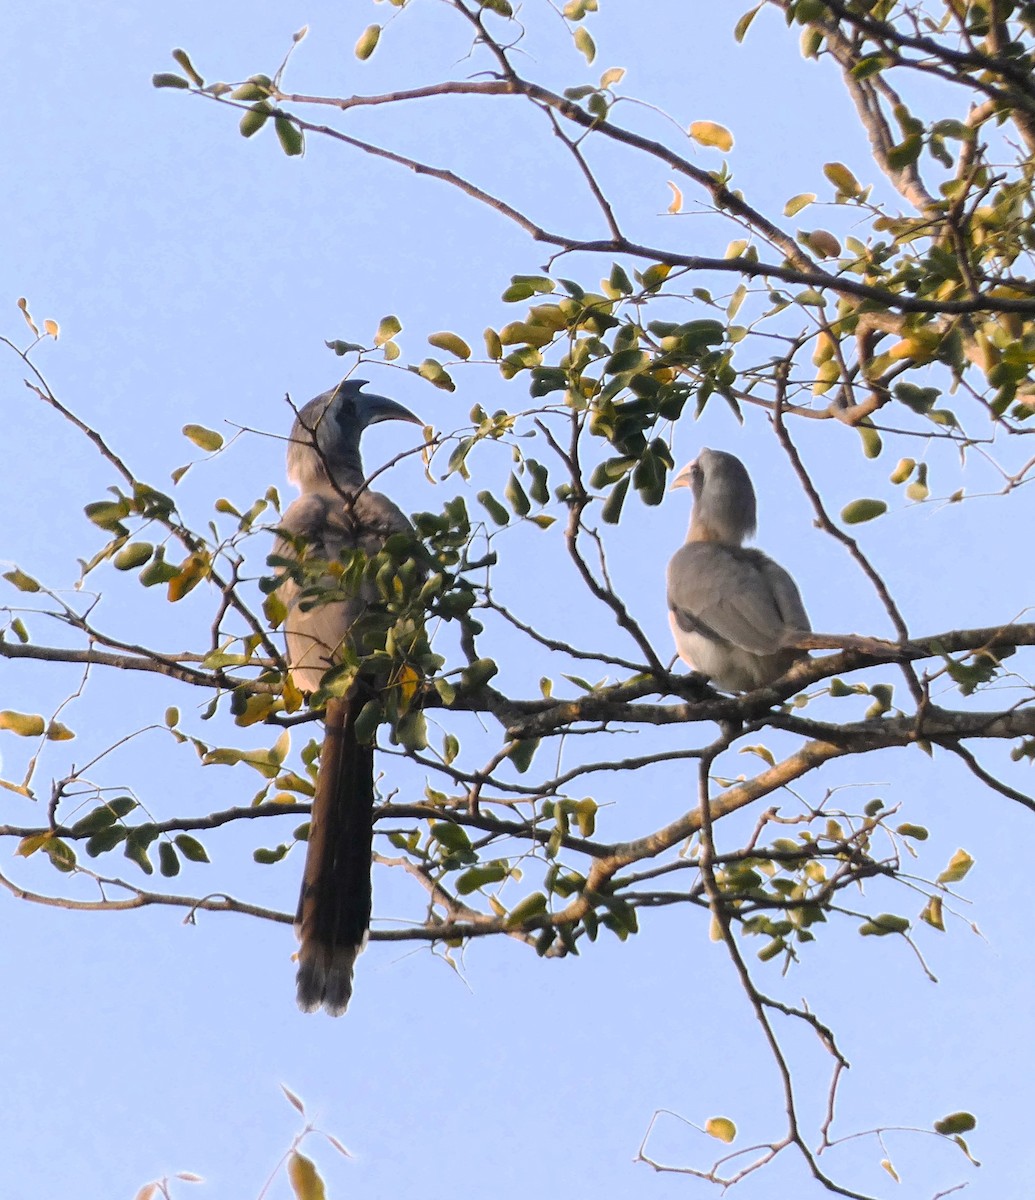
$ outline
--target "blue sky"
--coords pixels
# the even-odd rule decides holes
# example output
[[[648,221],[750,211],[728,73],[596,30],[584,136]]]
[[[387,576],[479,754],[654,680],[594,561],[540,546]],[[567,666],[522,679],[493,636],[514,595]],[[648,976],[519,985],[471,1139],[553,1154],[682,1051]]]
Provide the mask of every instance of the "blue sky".
[[[373,944],[359,961],[355,1000],[342,1021],[299,1015],[294,1006],[290,927],[213,913],[185,926],[179,909],[120,914],[65,913],[0,895],[6,1026],[0,1065],[11,1098],[0,1126],[0,1195],[132,1196],[144,1181],[181,1169],[208,1180],[174,1194],[255,1197],[301,1123],[278,1089],[286,1083],[356,1157],[307,1141],[336,1195],[437,1199],[464,1187],[511,1200],[551,1193],[668,1197],[705,1195],[706,1185],[632,1164],[652,1111],[668,1107],[695,1121],[727,1113],[752,1141],[780,1132],[780,1090],[743,996],[702,915],[678,909],[651,912],[629,944],[605,938],[578,959],[544,963],[513,941],[471,946],[456,970],[418,945]],[[186,422],[284,435],[292,419],[283,395],[302,401],[334,383],[340,367],[324,339],[366,340],[389,311],[404,321],[403,349],[419,360],[427,333],[452,328],[471,341],[517,314],[498,299],[511,274],[538,270],[545,255],[510,224],[453,191],[313,138],[304,160],[285,159],[270,132],[245,142],[230,111],[149,84],[183,45],[206,77],[234,80],[275,68],[297,28],[311,26],[287,79],[298,92],[380,92],[454,73],[463,46],[439,5],[414,2],[366,65],[350,49],[366,23],[387,17],[389,5],[305,3],[52,4],[47,10],[14,0],[0,18],[8,50],[0,157],[9,164],[0,229],[0,334],[24,340],[18,296],[63,331],[37,358],[54,390],[157,487],[196,453],[179,431]],[[977,1173],[940,1143],[891,1135],[900,1188],[886,1181],[875,1143],[848,1145],[829,1166],[862,1187],[917,1198],[967,1178],[976,1194],[1012,1196],[1032,1172],[1024,1097],[1033,1066],[1027,1031],[1033,953],[1025,906],[1005,894],[1005,859],[1030,843],[1028,818],[944,761],[898,751],[840,766],[807,787],[860,786],[933,830],[918,871],[933,876],[960,844],[975,856],[964,923],[919,938],[940,985],[932,985],[897,939],[860,939],[848,925],[825,939],[787,983],[838,1029],[853,1067],[839,1112],[847,1130],[886,1120],[922,1127],[957,1107],[978,1113]],[[600,53],[588,70],[577,55],[539,44],[528,69],[563,87],[627,66],[626,87],[686,123],[716,119],[737,135],[731,163],[758,206],[778,210],[793,193],[823,189],[822,164],[837,158],[876,183],[864,140],[829,70],[799,61],[794,37],[765,17],[740,49],[732,41],[738,6],[688,6],[668,0],[635,17],[613,2],[591,23]],[[915,630],[925,632],[1012,619],[1029,603],[1031,574],[1003,508],[978,500],[949,508],[900,506],[864,536]],[[1,558],[61,587],[99,543],[80,511],[115,480],[87,443],[23,387],[21,363],[0,355],[0,402],[9,467],[0,479]],[[356,116],[354,128],[497,187],[547,225],[593,224],[555,149],[511,100],[476,109],[455,101]],[[820,532],[761,421],[739,428],[724,406],[678,428],[675,456],[686,462],[702,444],[733,449],[751,466],[760,494],[760,543],[796,574],[816,628],[886,634],[882,610],[844,554]],[[241,768],[200,770],[151,732],[99,769],[164,813],[246,804],[259,784]],[[628,517],[609,542],[617,584],[658,646],[669,652],[661,576],[687,525],[686,492]],[[49,765],[85,760],[177,699],[165,683],[96,674],[66,719],[81,735]],[[283,476],[281,441],[253,433],[187,475],[176,496],[188,516],[206,521],[218,495],[245,506]],[[251,864],[253,846],[288,837],[299,818],[287,818],[280,832],[209,839],[214,866],[184,872],[185,891],[223,890],[289,912],[297,889],[298,857],[271,870]],[[439,428],[457,428],[471,407],[521,406],[523,395],[488,368],[460,372],[452,396],[383,366],[372,380]],[[560,630],[576,618],[589,636],[615,636],[563,576],[545,581],[533,535],[507,534],[514,565],[504,577],[522,611]],[[832,508],[884,487],[895,455],[864,461],[850,431],[805,430],[800,441]],[[173,608],[118,580],[106,625],[176,650],[205,628],[201,605]],[[46,712],[79,681],[77,671],[0,663],[0,707]],[[666,178],[607,162],[608,181],[643,228],[669,238]],[[606,781],[600,798],[674,814],[687,807],[694,783],[673,769],[635,798]],[[409,459],[385,483],[404,509],[436,508],[445,498]],[[791,1034],[811,1113],[822,1102],[828,1066],[809,1039]],[[812,1193],[790,1162],[742,1185],[742,1198]],[[665,1126],[654,1148],[672,1163],[710,1158],[714,1144]],[[531,696],[544,665],[499,653],[504,681]],[[6,859],[4,872],[28,888],[54,888],[55,875],[40,862]],[[379,876],[377,906],[387,917],[413,911],[413,894]],[[384,425],[370,435],[368,465],[401,449],[409,429]],[[720,254],[730,234],[686,218],[686,246]],[[1,793],[0,821],[31,824],[43,809]],[[498,476],[505,456],[485,453],[468,495]],[[20,769],[25,747],[4,733],[0,745],[8,778]],[[967,483],[976,492],[992,485],[993,472],[976,462]]]

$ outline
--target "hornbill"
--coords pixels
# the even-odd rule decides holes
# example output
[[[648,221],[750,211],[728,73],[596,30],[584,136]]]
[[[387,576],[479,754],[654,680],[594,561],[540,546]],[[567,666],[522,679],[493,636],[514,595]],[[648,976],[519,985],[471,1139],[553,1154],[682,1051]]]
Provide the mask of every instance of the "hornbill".
[[[358,549],[364,560],[378,555],[389,535],[412,532],[409,520],[389,498],[367,487],[360,454],[360,438],[367,425],[393,419],[421,424],[420,419],[392,399],[360,392],[366,381],[348,380],[313,399],[298,411],[287,450],[287,476],[302,492],[283,515],[273,556],[282,578],[278,587],[287,612],[284,622],[291,679],[300,692],[318,693],[326,672],[344,660],[355,663],[366,651],[354,628],[379,595],[368,574],[347,570]],[[376,696],[374,681],[360,669],[344,697],[332,696],[326,702],[325,731],[295,926],[300,943],[296,993],[299,1007],[307,1013],[323,1007],[333,1016],[344,1014],[351,996],[354,963],[365,942],[370,918],[374,782],[373,747],[357,737],[356,720],[366,701]],[[306,586],[305,565],[315,563],[316,587]],[[338,573],[325,567],[343,561],[347,567]]]
[[[811,629],[797,586],[787,571],[758,549],[744,548],[741,543],[756,530],[756,499],[750,478],[739,458],[722,451],[702,449],[697,459],[677,473],[671,488],[690,487],[695,501],[686,542],[670,560],[667,576],[667,593],[670,621],[679,657],[727,692],[744,692],[770,684],[806,653],[786,646],[786,640]]]

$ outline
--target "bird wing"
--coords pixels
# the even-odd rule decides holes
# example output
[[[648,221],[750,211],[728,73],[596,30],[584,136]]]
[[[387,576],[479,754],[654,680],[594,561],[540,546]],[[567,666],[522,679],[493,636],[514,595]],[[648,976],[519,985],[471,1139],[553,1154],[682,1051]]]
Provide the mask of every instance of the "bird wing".
[[[354,963],[366,940],[371,911],[371,865],[374,795],[374,750],[371,741],[359,741],[355,725],[365,703],[377,694],[372,682],[360,674],[345,697],[330,697],[325,710],[325,731],[295,925],[300,944],[297,995],[300,1008],[308,1013],[323,1007],[334,1016],[344,1013],[351,997]],[[390,534],[412,530],[408,519],[394,503],[382,494],[365,490],[346,498],[329,489],[305,493],[286,510],[274,552],[276,557],[334,563],[356,548],[369,558],[379,553]],[[334,599],[324,604],[310,594],[282,567],[281,595],[287,608],[285,631],[292,679],[302,691],[317,692],[327,669],[340,659],[341,649],[364,610],[378,599],[375,586],[365,580],[353,594],[339,600],[341,580],[328,573],[313,580],[313,584],[337,589]]]
[[[288,507],[280,526],[290,537],[277,539],[273,555],[286,559],[298,559],[295,538],[305,544],[304,556],[311,561],[337,562],[350,550],[359,549],[369,558],[377,554],[390,534],[412,529],[406,515],[389,499],[380,493],[365,491],[347,501],[332,490],[304,494]],[[322,677],[336,659],[350,629],[367,605],[377,600],[376,588],[367,581],[354,596],[321,603],[317,596],[305,595],[297,582],[289,576],[281,584],[280,595],[287,608],[285,628],[289,660],[295,685],[304,691],[317,692]],[[332,589],[339,581],[328,575],[312,582]]]
[[[760,551],[711,542],[688,542],[675,553],[668,567],[668,603],[676,626],[686,633],[695,632],[716,641],[727,642],[759,655],[772,654],[782,647],[785,634],[792,630],[810,628],[797,587],[788,573]]]

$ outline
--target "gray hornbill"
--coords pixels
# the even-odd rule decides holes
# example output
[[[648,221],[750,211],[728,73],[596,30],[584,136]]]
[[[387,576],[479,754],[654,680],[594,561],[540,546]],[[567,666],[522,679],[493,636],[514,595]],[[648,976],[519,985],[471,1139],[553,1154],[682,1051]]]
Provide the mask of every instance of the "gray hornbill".
[[[789,573],[761,551],[741,546],[756,529],[756,498],[750,478],[741,460],[726,452],[702,449],[697,459],[677,473],[671,488],[690,487],[695,501],[686,542],[674,555],[668,566],[667,593],[670,621],[679,657],[725,691],[744,692],[770,684],[806,653],[785,644],[811,627],[797,587]]]
[[[302,492],[283,515],[272,557],[281,575],[279,590],[287,611],[284,622],[291,679],[301,692],[317,693],[326,672],[347,656],[362,655],[365,647],[353,645],[353,626],[377,599],[375,584],[365,577],[352,594],[342,587],[341,578],[320,570],[320,563],[341,561],[357,549],[368,559],[378,555],[389,535],[411,531],[410,521],[389,498],[367,487],[360,454],[360,438],[367,425],[393,419],[423,424],[418,417],[391,399],[361,392],[364,381],[347,380],[310,401],[298,412],[287,450],[287,476]],[[332,1015],[342,1015],[351,997],[354,963],[366,940],[371,911],[371,865],[374,792],[373,745],[356,738],[356,720],[365,702],[375,694],[374,682],[360,671],[345,696],[328,698],[325,713],[325,732],[295,927],[300,942],[297,993],[299,1007],[308,1013],[323,1007]],[[311,590],[304,575],[305,563],[316,563],[316,592]],[[320,602],[320,586],[337,590],[332,599]]]

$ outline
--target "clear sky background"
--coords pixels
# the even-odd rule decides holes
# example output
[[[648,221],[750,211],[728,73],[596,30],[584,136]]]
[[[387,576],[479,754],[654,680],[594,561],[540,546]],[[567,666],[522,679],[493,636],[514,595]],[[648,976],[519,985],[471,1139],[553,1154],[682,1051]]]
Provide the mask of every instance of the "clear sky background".
[[[376,944],[359,960],[355,1000],[341,1021],[295,1010],[290,927],[213,913],[184,926],[182,910],[80,915],[23,903],[0,892],[0,973],[4,995],[0,1069],[8,1097],[0,1123],[0,1196],[130,1197],[149,1178],[190,1169],[209,1181],[176,1193],[253,1198],[300,1125],[278,1086],[289,1085],[356,1158],[308,1142],[336,1196],[432,1200],[457,1194],[679,1197],[709,1194],[707,1185],[632,1163],[652,1111],[667,1107],[698,1123],[723,1112],[752,1142],[782,1129],[779,1084],[722,948],[707,941],[707,918],[684,909],[644,914],[640,936],[623,945],[607,935],[578,959],[545,962],[509,939],[471,946],[457,972],[425,948]],[[518,315],[498,299],[511,274],[538,270],[546,256],[517,229],[458,193],[314,137],[303,160],[287,160],[269,130],[245,142],[230,111],[149,84],[183,45],[208,79],[274,71],[297,28],[311,26],[286,81],[297,92],[381,92],[457,74],[465,36],[440,5],[415,0],[366,65],[351,50],[364,25],[389,16],[389,6],[309,0],[34,5],[10,0],[0,17],[6,47],[0,158],[6,165],[0,236],[0,333],[24,339],[18,296],[63,331],[38,357],[55,391],[157,487],[198,452],[179,433],[185,422],[286,434],[291,418],[284,393],[300,402],[334,384],[341,368],[324,339],[367,340],[386,312],[402,317],[404,351],[419,361],[426,334],[452,328],[477,345],[483,328]],[[1020,1197],[1035,1167],[1030,1131],[1032,941],[1023,869],[1032,819],[946,762],[903,751],[830,769],[805,789],[857,784],[933,830],[917,871],[933,877],[960,844],[978,859],[964,889],[983,937],[961,924],[918,935],[940,984],[929,983],[899,939],[860,939],[849,926],[826,938],[785,985],[837,1028],[853,1068],[839,1110],[845,1132],[884,1120],[923,1127],[957,1107],[976,1112],[978,1172],[934,1138],[889,1136],[902,1185],[887,1180],[875,1142],[849,1144],[828,1165],[858,1186],[912,1200],[967,1179],[972,1196]],[[732,41],[738,4],[612,3],[590,25],[600,49],[596,64],[542,43],[527,69],[557,86],[596,81],[607,66],[627,66],[626,87],[678,121],[718,120],[736,133],[730,164],[758,207],[777,211],[797,191],[828,192],[821,165],[837,158],[881,186],[833,71],[799,60],[796,37],[765,13],[742,48]],[[924,633],[1015,618],[1031,600],[1031,554],[1016,543],[1031,501],[1020,497],[1009,521],[994,501],[896,509],[865,536],[914,630]],[[58,587],[100,543],[80,511],[116,480],[86,442],[23,387],[20,362],[0,354],[0,411],[6,460],[0,487],[0,556]],[[546,225],[599,232],[558,150],[513,100],[477,107],[446,100],[398,113],[356,113],[349,127],[494,186]],[[797,576],[816,628],[886,634],[884,613],[847,558],[820,533],[761,420],[741,430],[724,405],[676,431],[679,462],[706,444],[734,450],[751,466],[761,498],[760,543]],[[259,783],[242,768],[199,771],[156,735],[143,735],[109,770],[158,812],[206,811],[249,802]],[[662,570],[685,533],[688,495],[677,492],[660,509],[630,513],[610,538],[616,579],[639,620],[668,655]],[[98,675],[66,719],[81,736],[54,760],[82,762],[175,700],[166,684]],[[283,477],[282,442],[250,433],[212,463],[195,466],[176,494],[188,517],[204,521],[221,494],[243,507]],[[217,889],[292,911],[300,861],[259,869],[250,850],[289,836],[297,817],[275,833],[207,839],[215,865],[184,872],[186,891]],[[568,579],[544,577],[535,539],[517,532],[509,581],[521,610],[562,632],[571,620],[601,640],[617,636]],[[443,430],[462,425],[471,406],[521,407],[521,390],[488,369],[459,373],[453,396],[384,367],[373,382]],[[800,430],[806,456],[834,511],[858,494],[885,494],[893,457],[864,461],[851,431]],[[174,608],[126,583],[103,622],[173,650],[197,636],[202,606]],[[78,682],[78,672],[0,662],[0,707],[46,712]],[[608,182],[646,229],[665,230],[666,179],[615,159]],[[600,799],[680,812],[694,789],[683,767],[635,798],[604,782]],[[433,491],[412,459],[391,473],[391,493],[405,509],[437,508],[459,481]],[[790,1160],[743,1184],[746,1200],[818,1192]],[[828,1062],[800,1033],[790,1038],[813,1117],[824,1101]],[[718,1144],[670,1125],[653,1147],[668,1162],[709,1162]],[[498,651],[505,684],[531,696],[544,666]],[[686,248],[721,254],[731,233],[682,217]],[[61,887],[45,863],[7,859],[3,870],[29,888]],[[368,465],[402,448],[413,431],[389,424],[370,435]],[[0,824],[43,820],[42,808],[0,792]],[[504,458],[487,452],[468,494],[499,479]],[[379,874],[376,908],[388,917],[405,902]],[[17,775],[24,746],[2,734],[5,775]],[[975,463],[968,489],[993,488],[995,472]]]

